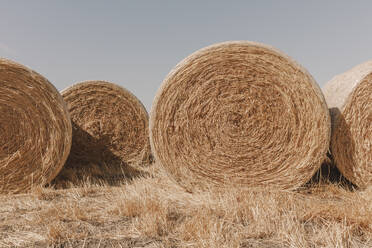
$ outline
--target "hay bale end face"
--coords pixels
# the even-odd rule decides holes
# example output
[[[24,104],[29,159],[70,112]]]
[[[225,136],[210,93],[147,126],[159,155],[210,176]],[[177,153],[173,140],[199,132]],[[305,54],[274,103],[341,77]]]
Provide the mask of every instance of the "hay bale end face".
[[[355,67],[348,71],[335,77],[324,86],[323,90],[328,106],[329,106],[332,119],[332,127],[331,150],[335,164],[346,178],[358,186],[362,188],[372,184],[372,60]]]
[[[138,175],[140,166],[150,163],[150,147],[148,133],[148,115],[146,110],[142,104],[135,96],[125,89],[109,82],[99,81],[88,81],[73,85],[62,92],[62,95],[67,104],[71,117],[73,128],[73,141],[70,155],[65,166],[54,182],[58,185],[65,185],[67,183],[79,184],[87,180],[92,182],[103,181],[109,183],[114,183],[128,177],[132,177]]]
[[[286,55],[271,47],[253,42],[238,41],[217,44],[201,49],[180,62],[168,75],[161,86],[154,101],[150,116],[150,141],[155,158],[178,183],[191,190],[208,188],[212,186],[265,187],[280,189],[294,189],[306,183],[314,174],[324,160],[329,147],[330,133],[330,117],[321,90],[307,71]]]
[[[66,106],[61,96],[52,84],[46,79],[39,74],[24,66],[6,59],[0,59],[0,193],[13,193],[24,192],[35,186],[43,185],[51,181],[59,172],[67,158],[71,144],[71,124]]]

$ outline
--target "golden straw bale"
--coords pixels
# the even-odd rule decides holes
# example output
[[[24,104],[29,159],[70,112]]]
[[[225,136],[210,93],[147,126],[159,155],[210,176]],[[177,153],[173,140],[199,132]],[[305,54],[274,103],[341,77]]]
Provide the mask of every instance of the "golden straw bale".
[[[66,183],[71,183],[78,184],[87,180],[95,182],[98,181],[104,181],[110,183],[117,183],[125,177],[130,177],[137,176],[140,172],[138,169],[143,165],[148,164],[151,158],[148,131],[148,113],[140,101],[131,93],[125,89],[117,85],[103,81],[88,81],[76,84],[64,90],[62,95],[67,104],[71,117],[73,128],[73,141],[70,155],[65,166],[54,182],[58,185],[66,186]]]
[[[331,113],[332,123],[331,151],[336,165],[346,178],[361,188],[371,184],[372,180],[372,60],[355,67],[348,71],[335,77],[326,84],[323,89],[324,94]]]
[[[326,157],[330,138],[330,119],[327,107],[320,89],[312,77],[306,70],[285,54],[269,46],[257,43],[244,41],[233,41],[213,45],[200,50],[190,55],[181,62],[168,74],[156,95],[150,115],[150,141],[155,158],[175,180],[189,190],[204,189],[212,186],[261,187],[269,187],[279,189],[294,189],[304,184],[312,177]]]
[[[15,193],[27,191],[34,186],[40,186],[50,182],[58,173],[64,164],[70,151],[72,135],[71,127],[71,123],[66,105],[58,91],[49,81],[39,74],[24,66],[6,59],[0,59],[0,193]]]

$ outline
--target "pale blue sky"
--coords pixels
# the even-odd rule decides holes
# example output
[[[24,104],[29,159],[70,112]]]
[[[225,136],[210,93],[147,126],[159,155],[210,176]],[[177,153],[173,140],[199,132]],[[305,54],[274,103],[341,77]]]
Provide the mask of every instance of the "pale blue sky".
[[[0,0],[0,56],[12,59],[28,66],[44,75],[60,90],[76,82],[87,80],[107,80],[123,86],[135,94],[149,110],[154,96],[163,79],[178,62],[191,53],[207,45],[228,40],[248,40],[261,42],[275,46],[295,59],[307,68],[321,86],[334,76],[362,62],[372,59],[372,1],[317,0],[311,1],[300,0],[214,1],[90,1],[63,0],[65,1],[39,0],[28,1]]]

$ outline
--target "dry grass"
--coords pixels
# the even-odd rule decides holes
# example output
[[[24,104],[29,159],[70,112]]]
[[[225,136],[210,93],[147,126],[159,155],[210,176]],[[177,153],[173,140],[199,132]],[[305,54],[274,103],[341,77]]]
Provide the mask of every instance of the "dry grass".
[[[315,183],[296,192],[286,191],[271,192],[263,190],[258,191],[224,190],[192,194],[188,193],[168,179],[159,168],[155,165],[148,169],[151,176],[136,179],[121,186],[104,186],[86,185],[82,187],[65,190],[57,190],[50,188],[36,188],[29,194],[0,196],[0,247],[370,247],[372,243],[372,187],[362,191],[352,191],[340,185],[329,183]]]

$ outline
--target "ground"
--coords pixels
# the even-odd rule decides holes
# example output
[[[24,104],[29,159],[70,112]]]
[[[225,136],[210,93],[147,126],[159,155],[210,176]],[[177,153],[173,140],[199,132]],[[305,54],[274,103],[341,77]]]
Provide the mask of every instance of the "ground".
[[[315,180],[297,191],[270,191],[263,189],[252,189],[248,190],[234,189],[213,190],[196,193],[188,193],[176,184],[155,164],[150,168],[146,176],[134,178],[120,185],[112,186],[87,183],[78,187],[72,186],[67,189],[55,189],[54,185],[44,188],[34,188],[29,194],[7,195],[0,196],[0,247],[168,247],[279,247],[372,247],[372,188],[356,189],[341,181]]]

